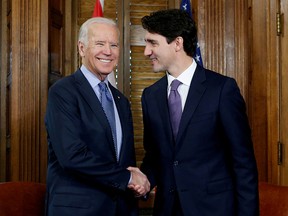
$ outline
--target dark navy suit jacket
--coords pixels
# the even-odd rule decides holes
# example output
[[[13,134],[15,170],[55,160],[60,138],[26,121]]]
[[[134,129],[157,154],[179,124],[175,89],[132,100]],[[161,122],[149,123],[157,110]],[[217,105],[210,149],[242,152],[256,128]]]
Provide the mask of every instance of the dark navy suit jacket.
[[[142,96],[142,102],[144,125],[144,145],[146,152],[141,168],[148,177],[152,187],[157,186],[154,210],[154,215],[160,216],[170,216],[175,194],[177,192],[185,216],[255,216],[259,215],[258,198],[258,180],[256,163],[251,138],[251,134],[246,113],[245,104],[235,80],[197,66],[190,88],[182,116],[176,141],[174,143],[169,117],[167,97],[167,80],[166,76],[151,86],[145,89]]]
[[[132,118],[129,101],[116,89],[109,84],[118,111],[123,133],[123,139],[119,162],[117,162],[116,155],[113,145],[112,133],[100,103],[94,91],[80,70],[73,74],[58,81],[49,89],[47,112],[45,120],[48,136],[48,144],[49,156],[47,178],[47,215],[56,216],[74,215],[81,216],[114,216],[116,213],[116,207],[120,211],[120,215],[137,215],[137,204],[131,191],[127,190],[127,185],[130,178],[130,172],[125,168],[136,165],[133,132]]]

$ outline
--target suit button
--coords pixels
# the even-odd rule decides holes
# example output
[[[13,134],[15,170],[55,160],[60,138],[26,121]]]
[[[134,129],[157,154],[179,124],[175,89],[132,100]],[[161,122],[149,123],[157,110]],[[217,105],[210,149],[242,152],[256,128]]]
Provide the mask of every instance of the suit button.
[[[169,193],[174,193],[175,190],[172,188],[169,190]]]
[[[178,161],[174,161],[174,166],[178,166],[179,162],[178,164]]]

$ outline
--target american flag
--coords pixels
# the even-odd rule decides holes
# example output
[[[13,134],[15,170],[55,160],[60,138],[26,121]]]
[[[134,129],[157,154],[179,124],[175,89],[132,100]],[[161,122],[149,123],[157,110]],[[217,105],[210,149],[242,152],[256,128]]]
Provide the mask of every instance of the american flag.
[[[180,9],[184,10],[185,11],[189,14],[191,18],[193,18],[191,9],[190,0],[182,0],[180,5]],[[194,58],[197,63],[198,64],[202,66],[203,66],[203,62],[202,60],[200,47],[198,41],[197,43],[196,51],[194,57]]]

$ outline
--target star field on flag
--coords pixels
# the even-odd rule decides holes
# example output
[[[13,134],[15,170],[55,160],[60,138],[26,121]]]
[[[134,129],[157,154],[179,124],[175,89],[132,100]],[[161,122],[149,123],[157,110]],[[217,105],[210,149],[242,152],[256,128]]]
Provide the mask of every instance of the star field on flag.
[[[189,14],[191,18],[193,18],[192,13],[191,7],[190,4],[190,0],[182,0],[180,5],[180,9],[184,10],[185,11]],[[203,62],[202,60],[200,46],[198,42],[197,41],[197,45],[194,57],[193,57],[197,63],[198,64],[202,66],[203,66]]]

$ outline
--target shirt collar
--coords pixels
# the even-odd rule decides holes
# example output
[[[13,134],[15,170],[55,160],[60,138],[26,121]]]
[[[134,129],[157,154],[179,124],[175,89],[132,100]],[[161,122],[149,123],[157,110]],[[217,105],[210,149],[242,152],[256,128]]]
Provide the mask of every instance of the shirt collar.
[[[91,86],[93,89],[101,82],[97,77],[96,75],[91,72],[83,65],[81,65],[80,69],[83,74],[88,81]],[[107,77],[109,76],[107,76],[104,81],[108,87],[108,81]]]
[[[197,64],[193,58],[193,61],[191,65],[177,77],[177,81],[178,80],[183,84],[189,86],[190,86],[191,81],[195,72],[197,65]],[[176,78],[171,75],[167,72],[166,71],[168,82],[168,87],[170,86],[172,81]]]

